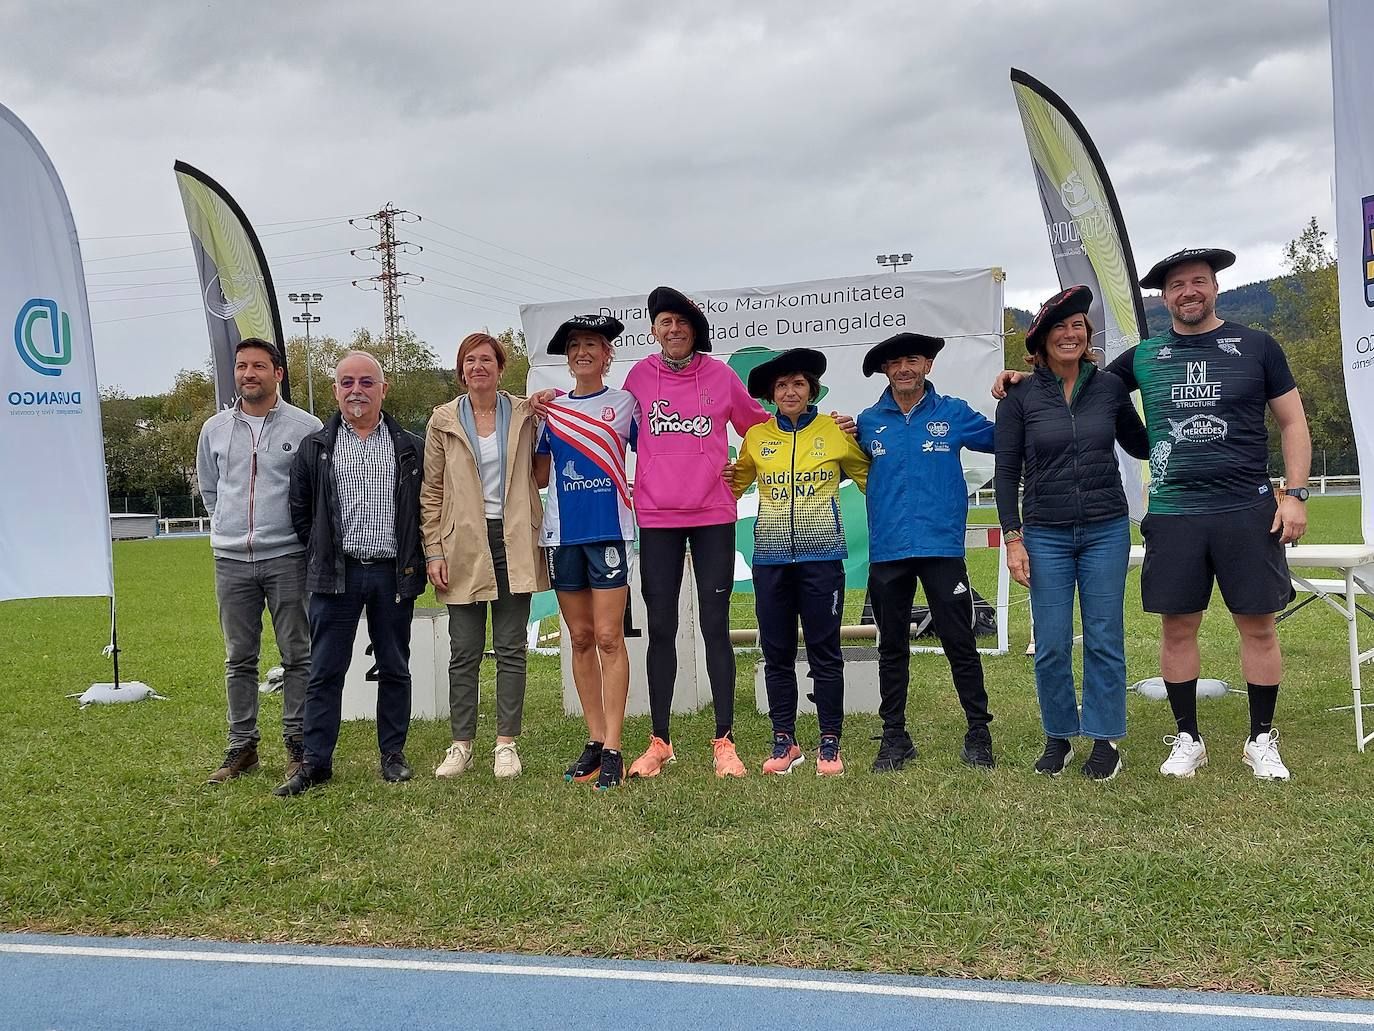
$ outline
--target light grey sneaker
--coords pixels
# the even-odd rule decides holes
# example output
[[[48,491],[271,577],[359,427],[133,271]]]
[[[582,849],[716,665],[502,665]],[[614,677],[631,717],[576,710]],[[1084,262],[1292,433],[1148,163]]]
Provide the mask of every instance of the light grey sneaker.
[[[469,770],[473,764],[473,748],[471,742],[461,742],[455,741],[449,747],[442,762],[434,771],[437,778],[450,778],[455,777]]]
[[[1181,732],[1176,735],[1164,736],[1164,743],[1172,745],[1169,756],[1160,767],[1161,775],[1181,778],[1192,778],[1199,768],[1207,764],[1207,757],[1205,745],[1202,740],[1196,740],[1186,732]]]
[[[1290,772],[1280,757],[1277,745],[1279,735],[1278,728],[1274,727],[1266,734],[1262,734],[1254,741],[1247,740],[1243,750],[1243,762],[1250,767],[1257,779],[1286,781],[1290,779]]]
[[[515,742],[497,743],[494,750],[494,773],[497,779],[512,779],[520,775],[522,771],[522,766]]]

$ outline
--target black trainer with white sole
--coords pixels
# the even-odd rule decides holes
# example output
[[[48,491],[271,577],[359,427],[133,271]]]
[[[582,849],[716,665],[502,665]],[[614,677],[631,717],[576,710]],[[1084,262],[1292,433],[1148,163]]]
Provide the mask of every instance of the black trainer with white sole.
[[[1053,777],[1057,777],[1068,767],[1072,760],[1073,755],[1072,744],[1068,739],[1047,736],[1044,750],[1034,766],[1034,773]]]
[[[1112,779],[1122,771],[1123,765],[1119,751],[1113,742],[1106,740],[1096,740],[1089,758],[1080,769],[1084,777],[1098,781],[1106,781]]]

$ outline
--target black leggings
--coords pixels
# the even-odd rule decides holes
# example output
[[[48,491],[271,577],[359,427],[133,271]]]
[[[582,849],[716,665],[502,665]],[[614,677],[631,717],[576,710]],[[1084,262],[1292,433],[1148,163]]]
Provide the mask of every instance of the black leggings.
[[[667,741],[677,667],[676,640],[679,624],[678,607],[687,549],[690,542],[697,593],[698,611],[715,714],[717,738],[724,736],[732,729],[736,670],[734,652],[729,637],[730,604],[734,578],[735,527],[734,523],[684,528],[640,528],[640,580],[646,611],[648,639],[646,664],[653,733]]]

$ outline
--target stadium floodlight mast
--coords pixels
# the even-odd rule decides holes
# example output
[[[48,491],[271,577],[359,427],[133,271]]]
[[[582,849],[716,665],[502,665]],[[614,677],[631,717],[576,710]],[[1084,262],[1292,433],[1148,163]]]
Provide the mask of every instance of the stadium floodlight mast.
[[[303,306],[303,315],[292,316],[295,323],[303,323],[305,327],[305,351],[309,412],[315,415],[313,392],[313,372],[311,348],[310,328],[312,324],[320,322],[320,317],[311,313],[309,305],[321,303],[323,294],[317,292],[309,293],[292,293],[288,294],[290,302]]]
[[[906,253],[880,254],[876,256],[877,263],[881,266],[886,267],[890,267],[892,272],[896,273],[901,267],[910,264],[913,258],[913,254],[908,252]]]

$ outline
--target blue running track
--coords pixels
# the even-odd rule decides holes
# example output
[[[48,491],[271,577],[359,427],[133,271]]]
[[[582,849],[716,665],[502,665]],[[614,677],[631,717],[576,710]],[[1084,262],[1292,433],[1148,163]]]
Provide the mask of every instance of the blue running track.
[[[382,1028],[406,1029],[700,1028],[875,1029],[1058,1031],[1072,1027],[1149,1031],[1276,1031],[1336,1027],[1374,1027],[1374,1003],[1188,992],[1061,987],[740,967],[581,960],[387,949],[335,948],[136,939],[99,939],[33,935],[0,935],[0,1028],[30,1031],[186,1031],[197,1028],[317,1031]]]

